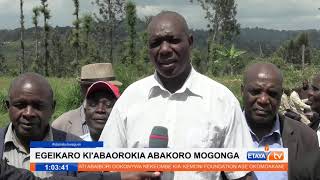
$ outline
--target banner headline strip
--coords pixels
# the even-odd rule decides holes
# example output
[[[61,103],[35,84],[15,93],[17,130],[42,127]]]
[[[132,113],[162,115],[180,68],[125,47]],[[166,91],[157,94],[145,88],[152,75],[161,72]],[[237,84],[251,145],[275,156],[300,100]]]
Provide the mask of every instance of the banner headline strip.
[[[288,163],[259,163],[77,163],[70,163],[69,171],[73,171],[76,166],[78,171],[96,172],[97,171],[101,172],[102,171],[116,171],[120,172],[129,171],[161,171],[165,172],[180,171],[203,171],[207,172],[224,171],[288,171]],[[46,163],[30,163],[30,170],[33,171],[40,170],[44,170],[49,167],[50,171],[62,171],[60,166],[54,166],[54,164],[49,164],[49,166],[46,166]],[[62,164],[66,165],[66,163],[61,163]]]

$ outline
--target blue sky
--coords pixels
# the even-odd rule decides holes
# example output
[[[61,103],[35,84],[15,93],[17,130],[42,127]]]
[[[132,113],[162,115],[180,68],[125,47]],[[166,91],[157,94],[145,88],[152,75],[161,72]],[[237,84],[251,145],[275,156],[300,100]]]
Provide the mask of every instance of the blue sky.
[[[320,29],[320,10],[317,9],[320,7],[320,0],[237,0],[238,8],[238,13],[237,18],[242,27],[261,27],[271,29],[285,30],[310,29]],[[135,0],[137,7],[137,12],[139,17],[143,17],[149,15],[153,15],[163,10],[172,10],[181,13],[186,19],[191,28],[202,29],[206,29],[206,21],[204,18],[204,12],[199,5],[190,3],[189,0]],[[73,19],[72,13],[73,11],[73,4],[72,0],[49,0],[49,7],[51,11],[52,18],[49,23],[53,26],[71,26]],[[13,29],[19,27],[19,0],[0,0],[0,29]],[[24,5],[26,27],[31,27],[32,8],[35,6],[40,4],[40,0],[25,0],[25,7]],[[80,5],[81,13],[93,13],[97,7],[91,4],[92,0],[80,0]]]

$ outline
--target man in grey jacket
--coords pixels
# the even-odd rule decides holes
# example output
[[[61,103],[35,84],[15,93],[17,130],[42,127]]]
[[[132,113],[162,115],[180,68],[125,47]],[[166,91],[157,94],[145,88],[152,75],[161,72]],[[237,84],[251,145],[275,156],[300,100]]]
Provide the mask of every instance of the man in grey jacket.
[[[111,63],[97,63],[93,64],[84,65],[81,69],[81,76],[79,81],[81,88],[82,96],[85,96],[88,88],[94,83],[98,81],[106,81],[111,83],[119,87],[123,84],[116,80],[114,73],[113,68]],[[52,127],[53,127],[59,130],[79,136],[79,137],[89,133],[89,129],[85,119],[84,106],[83,102],[80,107],[76,109],[68,111],[60,116],[52,122]]]

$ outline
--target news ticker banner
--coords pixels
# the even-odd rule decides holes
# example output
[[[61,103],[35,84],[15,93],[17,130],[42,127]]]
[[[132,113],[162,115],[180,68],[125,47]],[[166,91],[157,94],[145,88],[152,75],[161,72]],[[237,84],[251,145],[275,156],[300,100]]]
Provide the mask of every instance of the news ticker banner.
[[[288,152],[286,148],[270,148],[268,147],[256,149],[241,149],[219,148],[200,148],[184,149],[162,148],[105,148],[102,142],[32,142],[30,146],[30,170],[33,171],[165,171],[255,171],[288,171]]]

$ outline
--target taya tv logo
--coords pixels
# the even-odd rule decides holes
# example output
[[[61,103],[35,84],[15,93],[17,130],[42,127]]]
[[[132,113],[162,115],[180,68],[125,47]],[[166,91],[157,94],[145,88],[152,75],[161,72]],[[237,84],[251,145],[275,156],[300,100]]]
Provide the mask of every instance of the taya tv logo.
[[[284,160],[284,152],[282,151],[269,151],[269,147],[267,144],[265,147],[265,151],[248,151],[247,154],[247,160],[257,161],[261,160],[262,161],[279,161]]]

